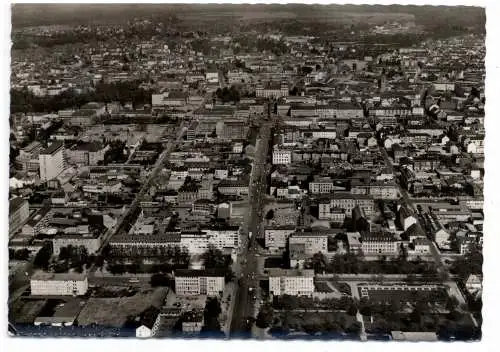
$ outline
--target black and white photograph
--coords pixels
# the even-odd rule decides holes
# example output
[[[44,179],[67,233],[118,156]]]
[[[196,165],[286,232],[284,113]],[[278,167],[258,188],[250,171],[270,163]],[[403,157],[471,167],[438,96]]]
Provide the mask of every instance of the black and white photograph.
[[[485,153],[486,10],[484,6],[450,6],[443,5],[347,4],[70,3],[10,4],[10,72],[5,78],[10,151],[3,151],[8,168],[8,221],[4,233],[9,262],[3,280],[8,288],[5,309],[9,339],[45,338],[130,339],[308,340],[330,341],[438,342],[481,341],[483,320],[483,237],[499,235],[483,230],[484,208],[485,154],[495,162],[495,153]]]

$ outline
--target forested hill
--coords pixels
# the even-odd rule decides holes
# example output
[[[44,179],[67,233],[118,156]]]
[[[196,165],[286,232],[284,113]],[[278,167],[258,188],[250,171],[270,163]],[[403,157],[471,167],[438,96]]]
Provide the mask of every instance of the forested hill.
[[[379,17],[379,21],[384,21],[384,15],[396,14],[409,15],[413,18],[416,24],[425,26],[429,30],[439,27],[453,27],[484,32],[486,17],[485,8],[465,6],[414,6],[392,5],[388,6],[376,5],[315,5],[311,6],[299,4],[275,5],[244,5],[226,4],[222,5],[212,4],[208,5],[156,4],[14,4],[12,8],[12,23],[14,29],[31,26],[55,24],[62,25],[67,24],[76,25],[94,23],[122,23],[137,18],[145,17],[171,21],[174,16],[189,16],[189,20],[197,16],[204,17],[208,16],[214,20],[224,18],[237,18],[242,17],[248,20],[266,18],[270,20],[287,18],[302,21],[306,21],[316,18],[321,21],[327,18],[332,18],[336,21],[341,21],[344,14],[365,14],[372,19]],[[359,16],[359,25],[366,21],[366,16]]]

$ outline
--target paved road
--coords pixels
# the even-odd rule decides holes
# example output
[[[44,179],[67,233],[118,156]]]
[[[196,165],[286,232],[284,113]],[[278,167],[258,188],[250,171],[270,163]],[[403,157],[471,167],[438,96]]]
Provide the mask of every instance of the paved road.
[[[442,256],[435,242],[431,240],[431,245],[430,247],[431,253],[438,268],[438,273],[446,277],[450,276],[448,269],[445,264]],[[421,222],[421,217],[416,207],[414,200],[410,197],[405,189],[401,186],[399,182],[395,182],[398,186],[401,196],[405,203],[409,206],[409,210],[413,213],[413,215],[424,229]],[[389,158],[386,150],[384,147],[380,147],[383,156],[392,173],[394,173],[394,169],[392,163]],[[427,234],[429,238],[430,234]]]
[[[170,154],[173,149],[181,140],[185,132],[184,121],[179,128],[177,139],[173,142],[169,142],[166,147],[160,155],[157,160],[148,176],[127,211],[121,218],[113,230],[107,231],[103,236],[101,247],[97,254],[101,254],[103,250],[113,236],[119,233],[130,220],[130,216],[137,212],[138,206],[144,195],[148,191],[152,181],[154,180],[163,166],[166,159]],[[92,266],[89,271],[94,272],[96,268]]]
[[[259,284],[257,275],[253,276],[253,273],[257,274],[257,246],[254,239],[259,236],[260,222],[262,218],[262,204],[266,189],[266,162],[270,137],[271,123],[267,122],[262,125],[259,134],[259,139],[257,143],[253,168],[250,181],[249,203],[251,204],[249,224],[248,230],[252,232],[252,236],[244,247],[241,256],[247,261],[242,264],[242,276],[239,280],[239,286],[236,292],[233,314],[230,331],[230,336],[235,337],[242,337],[251,335],[252,324],[249,319],[255,317],[254,307],[255,309],[254,291],[250,293],[248,289],[258,290]]]

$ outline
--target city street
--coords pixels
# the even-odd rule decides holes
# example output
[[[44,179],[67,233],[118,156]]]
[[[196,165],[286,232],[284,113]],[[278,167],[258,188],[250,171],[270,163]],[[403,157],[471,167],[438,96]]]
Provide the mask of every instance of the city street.
[[[258,141],[256,147],[254,163],[253,169],[250,181],[250,186],[249,203],[251,204],[248,230],[253,233],[247,244],[243,249],[241,256],[243,260],[242,271],[238,278],[239,286],[235,298],[235,303],[231,326],[231,337],[238,337],[248,336],[251,332],[251,323],[250,319],[255,317],[255,302],[257,298],[255,291],[259,286],[258,276],[256,275],[258,270],[256,252],[257,254],[257,247],[255,240],[260,230],[260,224],[262,217],[262,203],[266,190],[266,162],[269,143],[271,124],[265,123],[261,127]]]
[[[431,245],[430,247],[431,253],[438,268],[439,273],[443,275],[448,277],[449,273],[447,268],[444,262],[440,252],[435,242],[431,240]],[[419,223],[421,222],[421,218],[413,201],[408,194],[408,192],[403,188],[398,180],[396,180],[396,184],[398,185],[398,189],[402,199],[403,199],[404,203],[408,205],[410,210]],[[394,174],[394,168],[385,148],[381,147],[380,149],[384,158],[392,173]]]
[[[134,214],[137,210],[140,202],[145,193],[148,192],[150,185],[164,165],[167,158],[175,147],[182,139],[185,132],[184,123],[183,121],[179,127],[177,138],[174,143],[169,142],[167,146],[159,156],[146,180],[143,184],[140,191],[136,196],[131,204],[128,208],[126,214],[124,214],[114,228],[109,230],[103,235],[101,247],[98,254],[100,254],[112,237],[120,232],[130,219],[130,216]],[[89,271],[92,272],[96,270],[95,266],[93,264]]]

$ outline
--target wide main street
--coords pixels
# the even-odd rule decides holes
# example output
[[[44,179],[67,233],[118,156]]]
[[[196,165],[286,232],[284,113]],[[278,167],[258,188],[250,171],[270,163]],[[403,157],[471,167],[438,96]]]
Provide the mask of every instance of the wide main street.
[[[263,199],[266,192],[266,183],[267,157],[272,125],[268,122],[264,122],[261,126],[259,134],[259,138],[256,144],[254,162],[249,186],[250,190],[249,195],[250,213],[248,231],[253,234],[248,240],[240,255],[242,259],[242,268],[241,275],[238,279],[239,287],[237,288],[230,331],[231,337],[241,337],[250,334],[255,302],[256,292],[259,288],[259,281],[257,276],[258,266],[256,255],[257,251],[255,240],[260,229],[260,222],[262,218],[262,211]],[[270,116],[270,110],[266,113]]]

